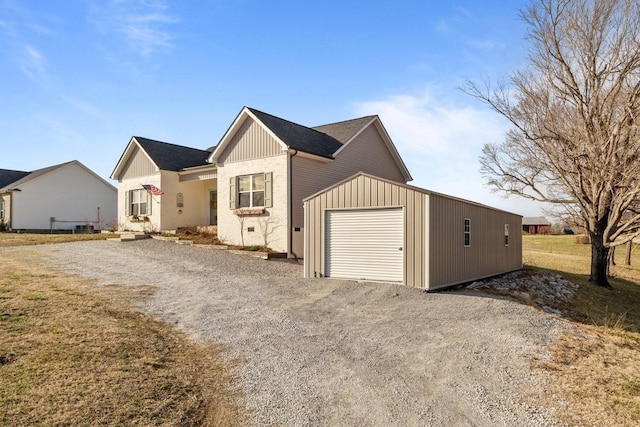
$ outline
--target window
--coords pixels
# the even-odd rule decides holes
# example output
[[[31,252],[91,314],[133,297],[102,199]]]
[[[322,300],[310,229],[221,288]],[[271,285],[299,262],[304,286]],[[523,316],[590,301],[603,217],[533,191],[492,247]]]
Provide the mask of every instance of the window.
[[[4,200],[0,200],[0,220],[4,220],[5,216],[5,204]]]
[[[230,209],[243,208],[263,208],[272,206],[271,196],[272,186],[271,182],[272,178],[272,173],[259,173],[261,174],[244,175],[231,178],[230,185]]]
[[[505,224],[504,227],[504,242],[505,246],[508,246],[509,244],[509,224]]]
[[[470,219],[465,217],[464,222],[464,246],[469,248],[470,244]]]
[[[148,193],[143,189],[138,190],[129,190],[126,194],[128,200],[126,205],[128,209],[127,215],[132,216],[146,216],[151,214],[151,208],[150,197]]]
[[[242,208],[245,207],[264,207],[265,185],[264,178],[264,174],[257,174],[238,177],[238,207]]]

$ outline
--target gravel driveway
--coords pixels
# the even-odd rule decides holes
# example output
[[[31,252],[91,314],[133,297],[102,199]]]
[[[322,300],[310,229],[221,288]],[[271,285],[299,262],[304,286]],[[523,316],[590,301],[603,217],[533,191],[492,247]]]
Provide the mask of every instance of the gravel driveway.
[[[34,259],[58,270],[97,279],[102,284],[153,285],[158,291],[139,305],[142,309],[177,326],[198,339],[211,340],[226,346],[228,359],[238,361],[237,384],[243,393],[250,423],[257,425],[301,426],[307,425],[436,426],[557,426],[548,412],[536,406],[532,394],[544,386],[544,378],[530,368],[532,357],[545,357],[545,348],[564,326],[561,320],[517,303],[468,292],[426,293],[396,285],[319,279],[301,279],[302,266],[290,261],[268,261],[204,247],[190,247],[162,241],[148,240],[126,243],[99,241],[1,249]]]

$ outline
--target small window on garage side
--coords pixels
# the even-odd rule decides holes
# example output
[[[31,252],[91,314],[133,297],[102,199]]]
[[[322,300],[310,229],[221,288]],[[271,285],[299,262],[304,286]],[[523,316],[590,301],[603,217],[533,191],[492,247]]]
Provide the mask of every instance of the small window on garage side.
[[[0,200],[0,220],[4,220],[5,214],[5,204],[4,200]]]
[[[509,224],[505,224],[504,227],[504,242],[505,246],[508,246],[509,244]]]
[[[176,204],[178,208],[184,207],[184,198],[183,193],[177,193],[176,198]]]
[[[464,222],[464,246],[469,248],[470,244],[470,236],[471,232],[470,227],[470,219],[465,217]]]

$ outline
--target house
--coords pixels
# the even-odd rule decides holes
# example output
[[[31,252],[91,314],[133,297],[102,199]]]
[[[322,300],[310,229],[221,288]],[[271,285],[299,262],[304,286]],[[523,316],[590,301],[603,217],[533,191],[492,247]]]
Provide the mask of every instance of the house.
[[[393,282],[427,290],[437,289],[517,270],[522,268],[522,253],[521,216],[494,208],[364,173],[358,173],[304,199],[305,224],[304,277],[322,277]]]
[[[229,244],[244,245],[266,245],[276,251],[301,257],[303,252],[304,220],[303,199],[328,186],[361,171],[395,182],[405,183],[412,178],[378,116],[369,116],[310,128],[251,108],[244,106],[216,146],[205,151],[139,137],[131,138],[111,176],[118,181],[118,217],[122,228],[133,230],[164,231],[190,226],[209,225],[216,227],[219,238]]]
[[[547,235],[551,233],[551,223],[544,217],[524,217],[522,221],[522,228],[523,232],[530,234],[536,234]]]
[[[56,231],[97,230],[109,225],[116,220],[117,190],[111,185],[77,160],[29,172],[0,169],[0,220],[9,231]]]

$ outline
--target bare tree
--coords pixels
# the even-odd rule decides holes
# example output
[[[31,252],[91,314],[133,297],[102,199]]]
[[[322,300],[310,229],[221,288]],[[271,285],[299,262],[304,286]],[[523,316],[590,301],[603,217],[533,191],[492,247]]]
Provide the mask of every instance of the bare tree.
[[[582,219],[592,242],[590,283],[610,288],[607,276],[608,253],[611,247],[624,244],[640,234],[640,212],[634,208],[640,198],[640,136],[638,116],[640,108],[640,3],[636,0],[533,0],[520,14],[528,27],[527,38],[530,44],[527,68],[512,75],[509,82],[495,86],[470,82],[463,88],[465,92],[481,100],[510,121],[513,127],[502,144],[485,144],[480,161],[483,173],[494,190],[539,201],[552,203],[577,212]]]
[[[280,227],[278,220],[267,214],[268,215],[258,218],[258,223],[263,240],[264,247],[267,248],[269,247],[271,235],[273,234],[276,229]]]

